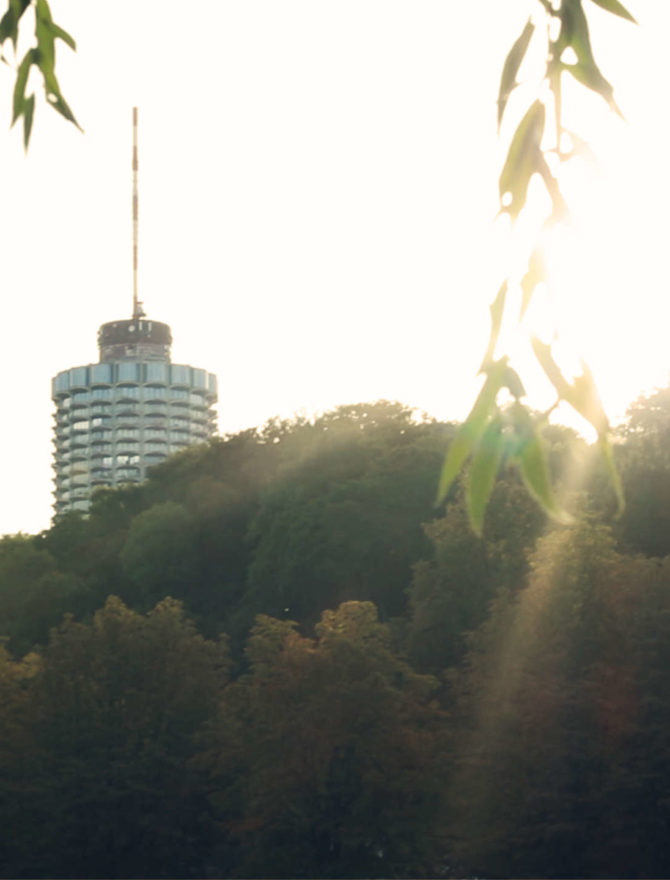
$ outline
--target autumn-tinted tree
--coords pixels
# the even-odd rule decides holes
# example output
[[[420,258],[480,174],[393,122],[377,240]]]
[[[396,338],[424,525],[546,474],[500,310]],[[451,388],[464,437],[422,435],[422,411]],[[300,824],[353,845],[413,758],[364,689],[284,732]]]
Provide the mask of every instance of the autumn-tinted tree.
[[[227,660],[225,647],[203,639],[186,619],[177,603],[166,600],[145,616],[128,610],[118,599],[110,599],[89,625],[68,620],[53,633],[31,685],[28,725],[34,744],[21,802],[23,822],[33,829],[30,844],[12,867],[11,876],[94,877],[161,877],[202,875],[210,827],[207,822],[207,803],[197,775],[187,764],[195,749],[194,738],[202,724],[214,714],[225,679]]]
[[[667,720],[667,683],[664,670],[670,597],[670,568],[655,561],[619,555],[607,530],[584,522],[576,529],[552,532],[538,543],[527,588],[513,597],[508,592],[498,597],[490,617],[473,637],[465,669],[456,679],[461,691],[455,714],[460,729],[458,766],[450,788],[452,848],[462,872],[506,876],[663,876],[668,868],[664,847],[660,845],[670,817],[665,807],[670,778]]]
[[[247,652],[250,671],[227,689],[218,721],[209,731],[201,761],[212,773],[213,799],[227,836],[216,866],[219,874],[248,877],[338,877],[415,876],[431,872],[441,853],[436,817],[441,789],[440,712],[430,701],[435,682],[416,674],[390,651],[388,629],[377,621],[376,609],[369,603],[351,602],[323,615],[315,641],[298,635],[292,622],[260,617],[250,636]]]

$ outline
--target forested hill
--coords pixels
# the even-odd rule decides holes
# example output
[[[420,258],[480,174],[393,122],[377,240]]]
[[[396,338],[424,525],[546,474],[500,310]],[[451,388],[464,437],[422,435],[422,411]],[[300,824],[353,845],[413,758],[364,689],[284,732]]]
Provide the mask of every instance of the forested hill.
[[[453,488],[445,510],[434,507],[438,473],[456,426],[414,418],[408,408],[385,402],[339,408],[313,421],[276,422],[182,452],[153,470],[147,483],[99,493],[88,518],[68,514],[41,535],[0,538],[0,832],[1,877],[333,877],[445,876],[642,877],[670,875],[670,410],[670,389],[638,401],[615,444],[629,503],[621,521],[610,521],[614,503],[596,455],[568,429],[549,428],[550,466],[577,525],[553,527],[529,497],[514,470],[504,467],[491,499],[481,540],[468,529],[460,485]]]

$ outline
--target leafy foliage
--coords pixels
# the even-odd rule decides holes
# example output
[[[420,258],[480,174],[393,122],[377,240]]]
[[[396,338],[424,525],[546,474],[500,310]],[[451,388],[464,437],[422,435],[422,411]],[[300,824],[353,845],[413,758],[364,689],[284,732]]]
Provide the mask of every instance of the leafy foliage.
[[[471,872],[502,876],[538,876],[549,871],[557,877],[663,875],[668,871],[665,853],[655,849],[658,829],[667,828],[668,744],[665,724],[665,668],[657,651],[666,654],[670,571],[666,562],[619,555],[607,530],[584,521],[577,528],[551,533],[538,543],[527,588],[515,596],[500,594],[488,619],[471,641],[471,652],[457,680],[458,754],[452,789],[453,851]]]
[[[481,537],[472,532],[465,480],[451,487],[447,515],[434,518],[432,491],[447,437],[455,444],[459,427],[419,421],[404,407],[383,402],[338,408],[315,421],[279,422],[183,452],[154,470],[146,484],[101,494],[88,518],[66,515],[41,535],[5,537],[0,545],[0,772],[0,874],[17,877],[256,876],[273,877],[492,876],[565,876],[666,876],[670,867],[664,842],[670,823],[670,656],[670,568],[667,559],[640,555],[647,550],[669,553],[662,489],[667,469],[668,390],[637,401],[614,447],[629,500],[626,515],[610,529],[611,495],[605,493],[603,463],[568,429],[548,427],[545,464],[560,505],[574,510],[572,526],[555,529],[527,492],[518,465],[502,469],[485,510]]]
[[[207,735],[203,763],[212,773],[213,799],[229,836],[218,858],[229,863],[236,846],[243,857],[233,868],[233,876],[266,876],[270,865],[275,877],[422,876],[439,854],[435,807],[439,800],[440,782],[435,772],[439,746],[440,709],[429,700],[436,682],[416,674],[390,651],[390,632],[378,622],[375,608],[370,603],[350,602],[324,614],[312,640],[297,635],[294,624],[260,616],[247,645],[251,671],[226,690],[219,717]]]
[[[15,752],[13,770],[23,769],[23,782],[3,817],[16,816],[12,823],[22,825],[12,865],[14,876],[114,876],[118,877],[190,875],[202,868],[194,841],[203,839],[206,800],[186,762],[195,752],[195,733],[214,710],[228,669],[225,645],[205,641],[185,619],[179,605],[166,599],[146,616],[135,614],[112,596],[88,625],[68,619],[54,631],[28,684],[29,705],[15,718],[22,723],[21,741],[9,740]]]
[[[79,128],[77,121],[62,93],[55,71],[56,57],[56,41],[60,40],[76,51],[75,39],[53,20],[48,0],[9,0],[7,9],[0,20],[0,59],[5,60],[5,43],[10,42],[16,54],[20,27],[25,22],[24,14],[32,9],[35,25],[35,45],[27,50],[18,64],[13,94],[12,125],[22,118],[24,147],[28,149],[33,123],[36,97],[34,92],[26,95],[31,71],[33,67],[41,74],[47,102],[62,116]]]
[[[498,126],[503,125],[510,96],[519,84],[517,79],[530,45],[543,39],[546,43],[546,65],[535,95],[511,137],[499,180],[500,211],[514,223],[526,209],[530,182],[537,174],[543,182],[551,207],[543,225],[559,223],[568,213],[560,188],[560,179],[551,170],[574,155],[564,149],[565,135],[571,135],[573,142],[580,139],[564,128],[562,110],[562,80],[565,73],[602,97],[614,112],[619,113],[611,85],[599,69],[592,50],[584,0],[538,0],[545,20],[540,27],[531,16],[510,50],[503,66],[498,99]],[[541,247],[536,243],[530,247],[527,268],[521,279],[506,278],[491,306],[491,333],[480,372],[484,375],[484,385],[445,460],[438,490],[438,501],[444,500],[455,477],[471,456],[471,475],[468,487],[468,504],[471,526],[480,535],[485,511],[494,483],[493,476],[504,460],[516,464],[532,497],[557,521],[569,521],[557,503],[548,477],[542,435],[549,413],[536,417],[522,402],[526,392],[507,355],[495,356],[503,319],[508,310],[507,292],[515,284],[521,291],[520,323],[540,286],[548,281]],[[555,405],[565,400],[596,429],[604,464],[610,477],[620,514],[624,507],[623,488],[609,443],[609,425],[590,371],[584,363],[581,376],[568,380],[553,357],[551,344],[532,337],[531,346],[537,360],[558,395]],[[631,22],[635,20],[618,0],[594,0],[598,6]],[[514,399],[513,417],[503,421],[498,399],[503,390]]]

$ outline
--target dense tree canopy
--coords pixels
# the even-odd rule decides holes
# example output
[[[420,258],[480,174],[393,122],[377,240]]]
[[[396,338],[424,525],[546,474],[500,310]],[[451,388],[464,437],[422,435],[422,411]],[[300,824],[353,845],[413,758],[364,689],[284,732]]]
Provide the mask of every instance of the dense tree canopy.
[[[153,470],[145,484],[100,493],[88,518],[67,514],[39,536],[6,536],[0,540],[0,816],[0,877],[155,877],[594,876],[664,876],[670,871],[664,842],[670,822],[670,657],[670,572],[663,521],[664,431],[670,420],[670,394],[661,391],[636,403],[614,446],[630,501],[625,518],[616,522],[600,462],[570,430],[552,430],[547,460],[574,526],[554,526],[529,496],[516,469],[505,469],[492,491],[480,538],[471,530],[463,485],[453,485],[446,510],[433,507],[436,473],[458,427],[416,418],[405,406],[383,402],[339,408],[315,420],[277,422],[187,450]]]
[[[574,435],[547,426],[547,415],[529,411],[521,378],[497,347],[509,289],[518,286],[524,313],[545,277],[541,250],[533,245],[521,277],[505,279],[491,307],[491,333],[482,364],[484,385],[464,425],[417,420],[407,408],[385,402],[341,407],[317,419],[278,422],[188,450],[153,470],[146,484],[98,493],[88,518],[68,514],[39,536],[6,536],[0,540],[0,869],[3,877],[299,877],[466,876],[645,877],[670,875],[670,546],[668,537],[670,389],[635,403],[612,451],[609,426],[587,367],[574,380],[562,376],[549,345],[533,338],[532,351],[558,396],[594,425],[603,457],[599,465]],[[499,94],[499,123],[532,40],[546,40],[547,64],[534,98],[512,132],[500,180],[500,209],[514,220],[524,211],[530,180],[539,174],[550,200],[549,224],[560,220],[566,209],[554,169],[573,155],[577,139],[562,127],[561,81],[566,73],[616,107],[611,86],[595,62],[582,0],[539,1],[547,27],[528,21],[506,59]],[[33,67],[42,75],[48,103],[76,125],[55,76],[55,44],[75,42],[53,19],[46,0],[11,0],[0,22],[0,46],[15,42],[26,11],[34,10],[35,43],[18,62],[12,121],[23,120],[26,147],[31,134],[36,95],[26,94]],[[620,471],[629,505],[618,523],[602,485],[607,474],[621,510]],[[593,0],[610,13],[632,19],[618,0]],[[447,511],[432,506],[445,445],[448,449],[438,491]],[[469,478],[459,477],[471,457]]]

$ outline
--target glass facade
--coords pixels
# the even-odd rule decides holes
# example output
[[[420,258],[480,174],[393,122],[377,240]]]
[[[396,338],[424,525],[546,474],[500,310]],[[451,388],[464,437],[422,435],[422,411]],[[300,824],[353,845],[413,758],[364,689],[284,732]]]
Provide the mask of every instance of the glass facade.
[[[104,325],[100,331],[101,363],[74,367],[59,373],[52,379],[52,398],[56,407],[54,429],[55,515],[74,510],[87,512],[93,491],[99,486],[113,486],[145,480],[148,469],[173,453],[190,445],[204,442],[216,432],[214,407],[217,401],[217,380],[215,375],[189,365],[173,364],[169,361],[169,328],[165,325],[144,321],[141,340],[132,336],[133,321]]]

